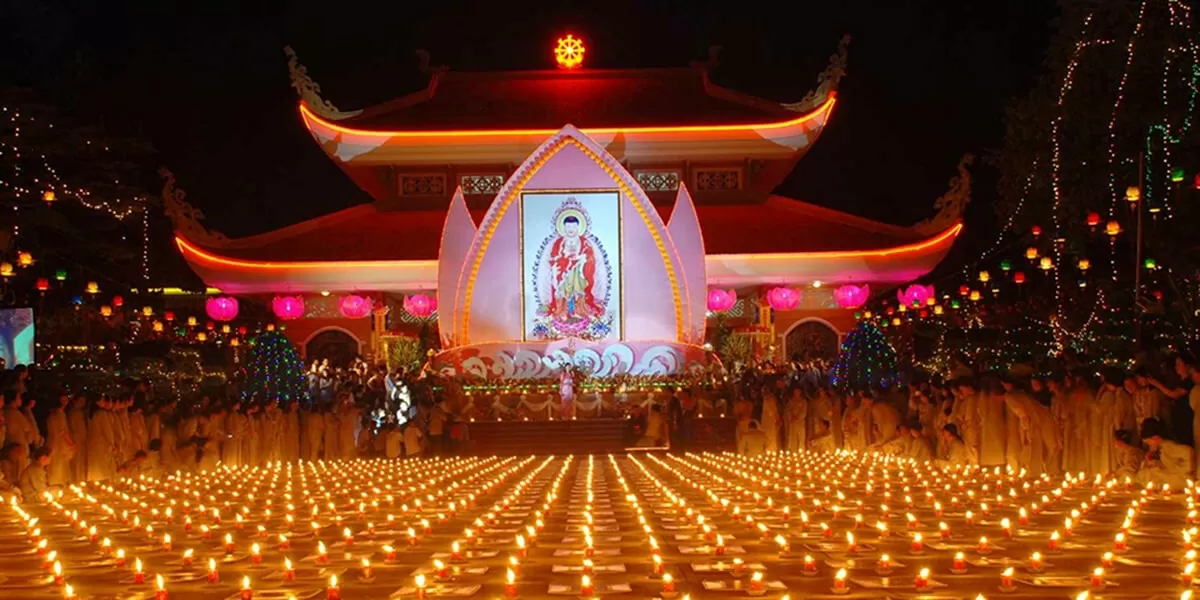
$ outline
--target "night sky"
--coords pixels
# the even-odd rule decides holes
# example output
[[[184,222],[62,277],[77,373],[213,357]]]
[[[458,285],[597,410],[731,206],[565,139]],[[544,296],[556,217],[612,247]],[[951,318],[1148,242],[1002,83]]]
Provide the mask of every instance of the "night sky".
[[[986,155],[1002,146],[1004,104],[1030,87],[1039,73],[1056,8],[1049,0],[981,3],[932,0],[857,2],[648,1],[632,2],[338,2],[10,0],[0,4],[0,73],[5,84],[32,87],[42,99],[83,120],[98,122],[113,134],[145,138],[155,146],[158,163],[175,171],[191,202],[208,213],[210,225],[234,237],[263,232],[370,200],[325,156],[301,126],[281,47],[292,44],[327,98],[344,111],[364,107],[425,87],[414,51],[427,48],[434,63],[465,71],[549,68],[554,39],[571,31],[588,40],[587,66],[615,68],[681,66],[705,58],[710,44],[724,47],[714,79],[726,87],[780,101],[797,101],[812,87],[844,32],[852,35],[848,71],[831,125],[778,193],[902,226],[929,216],[963,152]],[[974,233],[959,254],[990,241],[996,175],[981,165],[967,231]]]

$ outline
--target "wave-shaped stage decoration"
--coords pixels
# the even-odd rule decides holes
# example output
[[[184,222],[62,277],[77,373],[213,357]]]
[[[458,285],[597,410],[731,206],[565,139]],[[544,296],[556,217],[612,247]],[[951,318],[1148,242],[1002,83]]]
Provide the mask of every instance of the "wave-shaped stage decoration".
[[[604,342],[589,344],[575,339],[534,347],[529,344],[513,343],[479,344],[450,349],[440,353],[433,360],[432,369],[444,375],[486,379],[528,379],[557,377],[565,365],[573,365],[593,377],[611,377],[625,375],[674,375],[704,369],[707,364],[707,353],[702,347],[688,344],[659,341]]]

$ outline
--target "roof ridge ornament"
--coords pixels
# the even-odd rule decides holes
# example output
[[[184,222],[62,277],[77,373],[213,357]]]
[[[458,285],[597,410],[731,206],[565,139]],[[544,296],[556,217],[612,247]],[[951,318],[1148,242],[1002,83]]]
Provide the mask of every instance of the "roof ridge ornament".
[[[825,103],[828,98],[837,91],[841,80],[846,72],[848,57],[848,47],[852,37],[848,34],[844,34],[839,43],[837,52],[830,56],[828,66],[819,74],[817,87],[806,94],[799,102],[791,103],[781,103],[784,108],[798,112],[808,112]]]
[[[189,204],[186,200],[186,192],[180,188],[176,187],[176,177],[169,169],[162,167],[158,172],[165,179],[162,194],[164,212],[171,222],[174,229],[190,241],[210,246],[222,246],[230,241],[226,235],[214,230],[210,230],[199,222],[206,219],[203,212]]]
[[[329,101],[322,99],[320,95],[321,87],[309,75],[305,66],[299,63],[297,55],[292,47],[289,45],[284,47],[284,52],[288,59],[288,64],[291,86],[295,89],[302,100],[313,112],[324,118],[335,121],[353,117],[361,114],[362,110],[348,111],[341,111]]]
[[[913,230],[923,235],[930,235],[945,230],[961,221],[965,210],[971,199],[971,175],[968,167],[974,163],[975,157],[972,153],[966,153],[960,160],[957,167],[958,174],[950,179],[948,186],[949,190],[935,201],[934,208],[938,211],[936,215],[912,226]]]

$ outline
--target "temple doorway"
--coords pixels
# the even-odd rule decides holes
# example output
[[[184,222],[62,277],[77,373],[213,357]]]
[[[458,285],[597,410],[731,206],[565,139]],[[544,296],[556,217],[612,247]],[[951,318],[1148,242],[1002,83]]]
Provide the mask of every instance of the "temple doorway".
[[[328,359],[331,366],[343,368],[348,367],[355,356],[359,355],[359,342],[353,336],[341,329],[327,329],[318,333],[309,339],[305,346],[305,356],[307,364],[317,360]]]
[[[831,362],[836,359],[839,348],[839,336],[836,330],[825,321],[817,319],[809,319],[796,324],[785,334],[784,345],[787,359],[803,361],[822,360]]]

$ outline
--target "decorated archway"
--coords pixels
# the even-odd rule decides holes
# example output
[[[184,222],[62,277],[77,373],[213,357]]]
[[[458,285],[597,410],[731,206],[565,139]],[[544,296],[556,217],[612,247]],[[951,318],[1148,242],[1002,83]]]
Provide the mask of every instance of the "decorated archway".
[[[814,317],[810,317],[799,321],[792,325],[784,335],[784,343],[785,355],[787,359],[797,358],[802,361],[817,360],[835,361],[838,353],[840,338],[838,331],[826,320]]]
[[[313,333],[304,343],[305,360],[308,361],[328,359],[331,366],[338,367],[345,367],[349,365],[353,358],[361,353],[361,342],[348,330],[338,327],[326,327]]]

